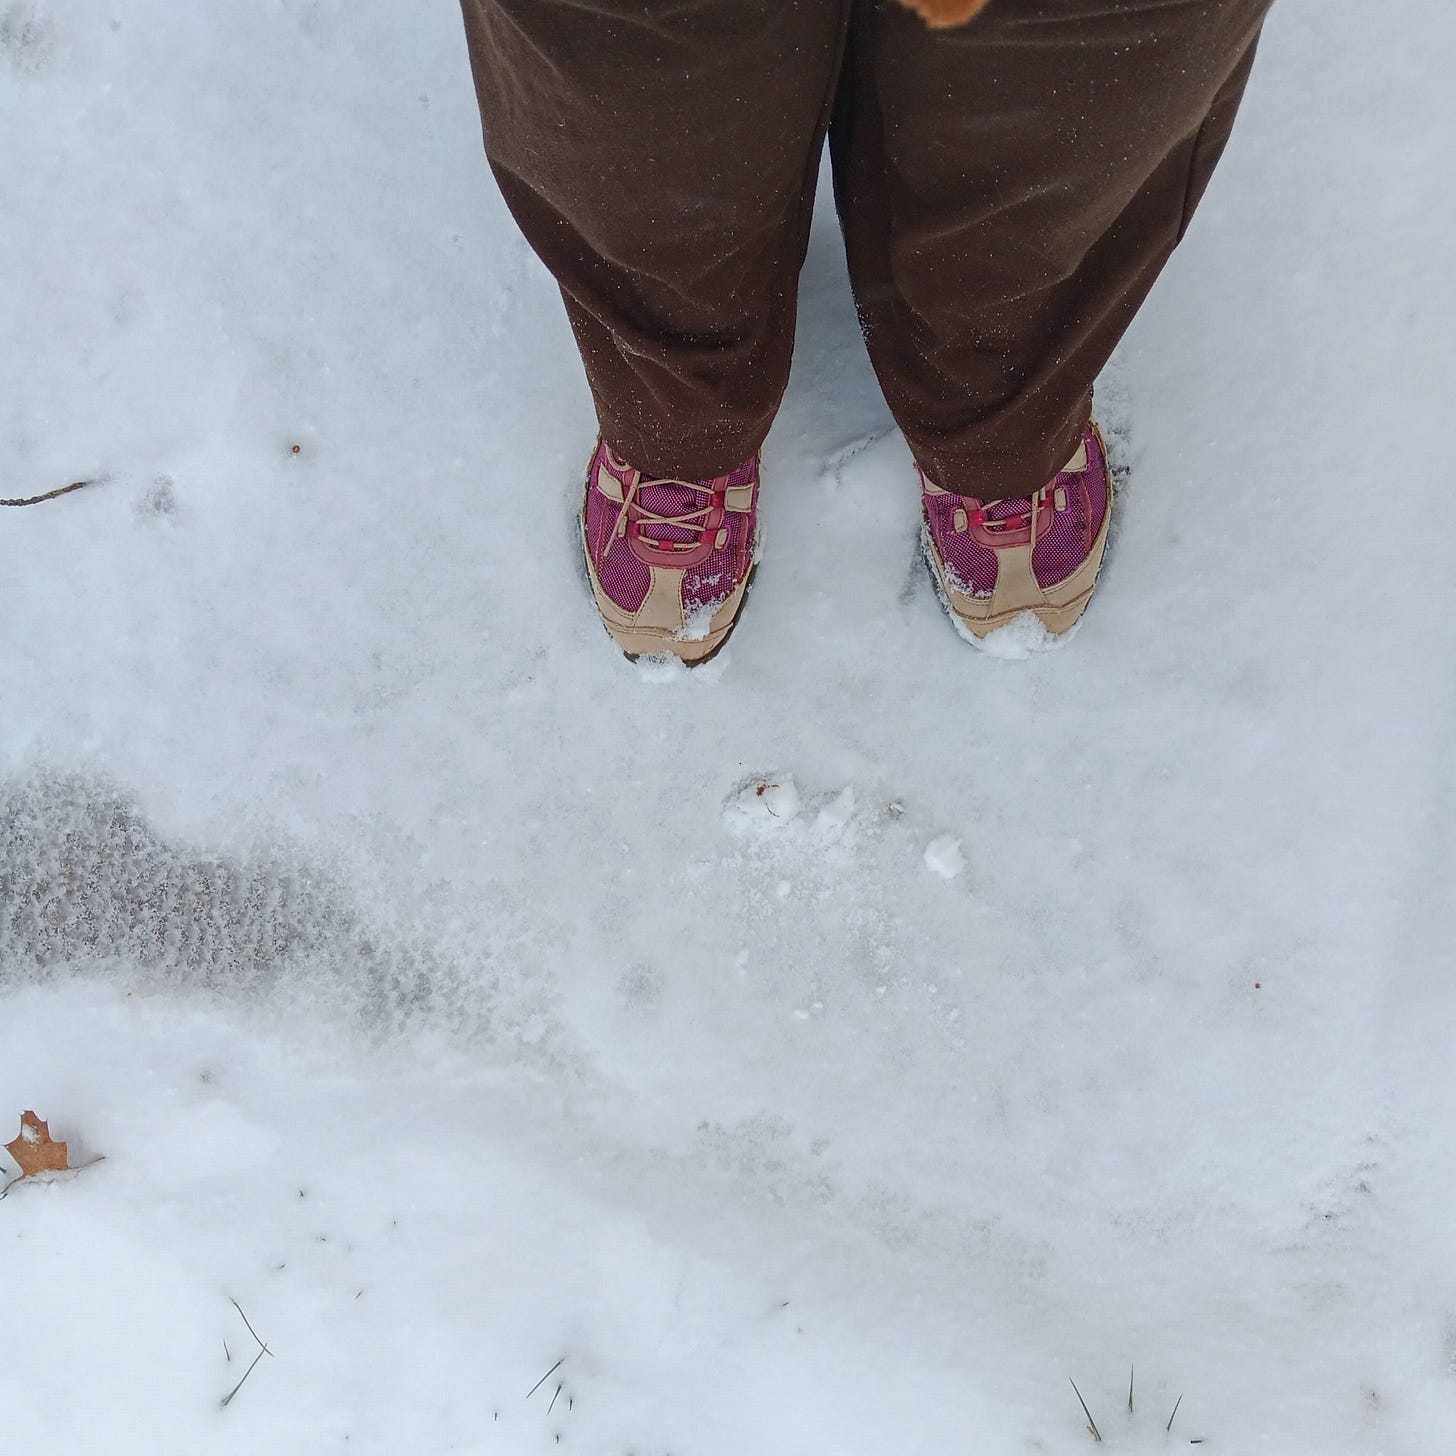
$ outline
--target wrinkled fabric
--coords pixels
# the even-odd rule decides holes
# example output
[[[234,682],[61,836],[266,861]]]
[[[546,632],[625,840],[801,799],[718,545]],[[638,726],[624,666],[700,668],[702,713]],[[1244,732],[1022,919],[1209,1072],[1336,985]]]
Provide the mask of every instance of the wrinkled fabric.
[[[889,405],[921,467],[946,489],[988,500],[1031,493],[1067,459],[1088,416],[1092,383],[1183,234],[1229,136],[1269,0],[993,0],[969,25],[934,30],[901,4],[855,0],[462,0],[488,160],[521,231],[559,283],[606,439],[651,474],[702,479],[729,470],[759,449],[786,385],[820,151],[827,131],[850,274],[869,352]]]

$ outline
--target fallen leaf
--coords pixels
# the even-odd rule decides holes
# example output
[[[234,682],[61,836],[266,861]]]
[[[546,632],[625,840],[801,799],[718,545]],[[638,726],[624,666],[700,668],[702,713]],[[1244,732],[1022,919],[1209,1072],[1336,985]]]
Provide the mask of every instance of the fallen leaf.
[[[913,10],[920,14],[932,28],[951,27],[965,23],[983,9],[988,0],[902,0]]]
[[[67,1142],[52,1140],[47,1122],[40,1119],[33,1111],[27,1110],[20,1115],[20,1132],[16,1138],[3,1146],[22,1171],[0,1189],[0,1196],[19,1183],[45,1173],[75,1171],[69,1161]]]
[[[68,1170],[67,1143],[55,1141],[51,1138],[47,1122],[43,1121],[31,1110],[21,1113],[21,1129],[19,1135],[11,1142],[5,1145],[7,1151],[21,1169],[21,1177],[32,1177],[41,1172]]]

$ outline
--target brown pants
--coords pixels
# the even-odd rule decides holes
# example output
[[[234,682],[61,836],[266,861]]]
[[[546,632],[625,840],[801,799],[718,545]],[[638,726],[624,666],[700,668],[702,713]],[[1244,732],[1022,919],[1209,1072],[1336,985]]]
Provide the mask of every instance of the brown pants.
[[[754,452],[766,434],[786,384],[818,163],[826,128],[851,278],[871,358],[892,412],[923,469],[946,489],[987,497],[1022,494],[1045,482],[1071,453],[1090,407],[1091,385],[1182,235],[1229,135],[1269,0],[996,0],[970,25],[936,32],[888,0],[462,0],[488,158],[513,216],[561,287],[606,438],[632,463],[652,473],[702,478],[727,470]]]

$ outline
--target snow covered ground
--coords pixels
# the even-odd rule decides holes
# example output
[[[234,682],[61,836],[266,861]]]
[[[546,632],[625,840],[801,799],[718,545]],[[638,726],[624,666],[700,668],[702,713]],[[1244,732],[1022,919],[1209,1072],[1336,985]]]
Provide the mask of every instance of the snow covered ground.
[[[717,663],[692,675],[634,669],[609,647],[580,584],[572,512],[593,422],[553,288],[512,230],[486,175],[455,9],[317,0],[181,7],[153,0],[0,0],[0,496],[100,476],[101,484],[0,520],[0,1143],[31,1106],[96,1167],[0,1201],[0,1445],[24,1456],[323,1452],[754,1456],[1084,1452],[1074,1378],[1112,1451],[1398,1456],[1456,1449],[1455,648],[1452,399],[1456,8],[1280,0],[1235,141],[1190,237],[1130,336],[1104,398],[1132,476],[1100,598],[1067,650],[1020,664],[973,654],[950,631],[917,562],[914,482],[865,361],[827,208],[806,267],[797,378],[765,452],[765,560],[742,628]],[[272,1350],[223,1408],[256,1349],[233,1300]]]

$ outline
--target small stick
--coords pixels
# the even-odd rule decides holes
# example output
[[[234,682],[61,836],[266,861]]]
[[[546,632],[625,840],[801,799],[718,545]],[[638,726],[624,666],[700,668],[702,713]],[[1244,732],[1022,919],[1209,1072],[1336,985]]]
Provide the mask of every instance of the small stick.
[[[1130,1373],[1128,1397],[1128,1409],[1129,1413],[1134,1413],[1134,1403],[1133,1392],[1134,1384],[1135,1366],[1130,1366]]]
[[[14,1188],[24,1183],[47,1183],[59,1181],[70,1181],[72,1176],[105,1160],[105,1155],[101,1155],[84,1163],[62,1169],[48,1170],[39,1174],[18,1173],[0,1186],[0,1200],[7,1198]],[[0,504],[13,504],[16,502],[0,502]]]
[[[257,1335],[247,1317],[235,1299],[229,1300],[241,1316],[246,1327],[262,1351],[272,1356],[273,1352],[269,1349],[264,1341]]]
[[[260,1349],[252,1362],[238,1383],[221,1401],[221,1407],[226,1408],[245,1382],[252,1371],[261,1359],[264,1353],[268,1353],[265,1347]]]
[[[1090,1431],[1096,1442],[1101,1443],[1103,1439],[1094,1419],[1074,1381],[1069,1376],[1069,1380],[1087,1419]]]
[[[248,1330],[258,1345],[258,1352],[237,1384],[220,1402],[223,1408],[227,1407],[265,1354],[272,1357],[273,1353],[262,1339],[256,1333],[242,1308],[234,1298],[229,1300],[238,1312]],[[232,1359],[224,1338],[224,1347],[229,1363]]]
[[[529,1399],[535,1392],[542,1385],[559,1369],[564,1362],[564,1357],[562,1357],[536,1383],[528,1393],[526,1398]]]
[[[1176,1416],[1178,1408],[1180,1407],[1183,1396],[1180,1394],[1175,1403],[1175,1405],[1165,1428],[1166,1431],[1170,1432],[1172,1427],[1173,1421]]]
[[[550,1403],[548,1405],[548,1410],[547,1414],[549,1415],[561,1393],[563,1386],[559,1383]]]
[[[94,483],[90,480],[82,480],[30,497],[0,499],[0,506],[27,506],[53,499],[86,487]]]

